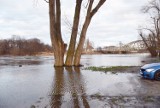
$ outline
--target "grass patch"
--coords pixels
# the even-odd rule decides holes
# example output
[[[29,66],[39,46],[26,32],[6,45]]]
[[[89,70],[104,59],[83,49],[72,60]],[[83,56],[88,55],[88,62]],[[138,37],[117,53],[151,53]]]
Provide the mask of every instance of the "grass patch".
[[[92,66],[90,67],[86,67],[85,70],[99,71],[106,72],[110,71],[111,72],[122,71],[126,71],[124,70],[134,67],[132,66],[120,66],[106,67],[98,67]]]
[[[145,97],[142,99],[146,102],[154,102],[153,97],[149,96]]]
[[[153,61],[155,62],[160,62],[160,58],[158,58]]]

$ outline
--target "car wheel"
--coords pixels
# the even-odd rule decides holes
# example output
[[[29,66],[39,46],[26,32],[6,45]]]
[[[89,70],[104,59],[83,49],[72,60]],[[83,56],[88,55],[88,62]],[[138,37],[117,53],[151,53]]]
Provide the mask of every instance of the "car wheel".
[[[155,75],[155,80],[159,80],[160,82],[160,70],[156,72]]]

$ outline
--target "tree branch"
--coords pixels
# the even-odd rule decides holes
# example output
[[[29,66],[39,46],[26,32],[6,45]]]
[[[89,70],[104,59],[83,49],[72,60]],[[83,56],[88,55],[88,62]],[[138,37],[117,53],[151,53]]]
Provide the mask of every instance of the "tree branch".
[[[47,3],[49,3],[49,1],[45,0],[43,0]]]
[[[87,11],[87,16],[89,16],[91,11],[94,0],[90,0],[89,3],[89,5]]]
[[[96,7],[92,10],[91,15],[91,17],[98,11],[100,7],[104,4],[106,0],[100,0]]]
[[[141,28],[139,31],[139,34],[147,48],[148,50],[149,46],[149,44],[148,46],[147,41],[143,33],[142,32]]]
[[[142,29],[150,31],[154,38],[156,38],[156,36],[153,30],[152,30],[148,28],[142,28]]]

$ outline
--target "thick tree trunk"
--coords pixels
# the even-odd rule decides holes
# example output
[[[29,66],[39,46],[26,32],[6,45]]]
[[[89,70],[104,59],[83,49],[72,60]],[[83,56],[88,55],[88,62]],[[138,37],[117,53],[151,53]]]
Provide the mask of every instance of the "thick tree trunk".
[[[86,36],[86,34],[88,27],[90,23],[90,20],[92,19],[87,19],[85,22],[84,27],[83,25],[82,31],[80,36],[80,40],[75,53],[74,62],[74,66],[80,66],[80,62],[81,56],[83,49],[84,44]]]
[[[79,22],[80,16],[81,6],[82,0],[77,0],[76,3],[75,13],[73,25],[71,37],[69,47],[67,54],[65,65],[67,66],[71,66],[74,64],[72,64],[75,51],[76,40],[78,31]]]
[[[64,44],[59,45],[59,48],[56,50],[54,50],[54,55],[55,61],[54,66],[64,66],[64,56],[66,48],[66,45]]]
[[[155,49],[149,48],[148,50],[150,53],[152,57],[157,57],[158,53]]]
[[[64,64],[64,55],[66,46],[65,45],[62,39],[61,32],[61,14],[60,1],[58,0],[49,0],[49,7],[50,23],[50,33],[52,45],[54,51],[54,55],[55,61],[54,66],[63,66]]]
[[[81,30],[80,38],[77,48],[75,52],[74,61],[74,66],[80,66],[80,61],[83,48],[86,36],[86,33],[89,25],[92,17],[91,17],[90,13],[91,14],[92,7],[94,0],[90,0],[89,3],[88,10],[87,8],[87,13],[84,24],[83,25],[82,32]]]

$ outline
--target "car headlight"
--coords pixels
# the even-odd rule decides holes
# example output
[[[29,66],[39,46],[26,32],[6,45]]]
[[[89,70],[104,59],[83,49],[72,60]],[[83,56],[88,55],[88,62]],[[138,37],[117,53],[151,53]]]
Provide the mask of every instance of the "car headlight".
[[[155,69],[146,69],[146,72],[151,72]]]

